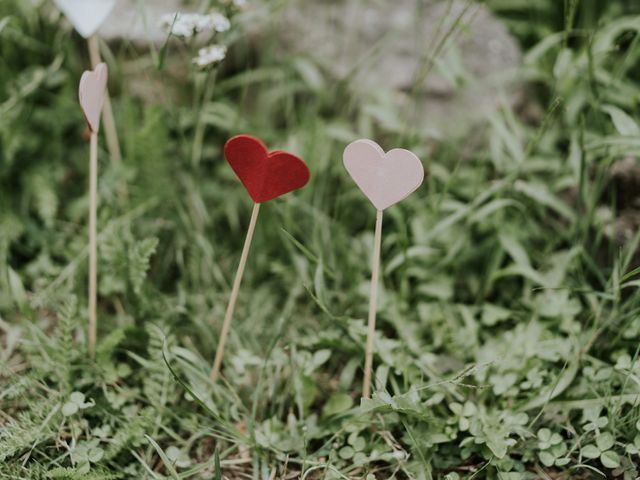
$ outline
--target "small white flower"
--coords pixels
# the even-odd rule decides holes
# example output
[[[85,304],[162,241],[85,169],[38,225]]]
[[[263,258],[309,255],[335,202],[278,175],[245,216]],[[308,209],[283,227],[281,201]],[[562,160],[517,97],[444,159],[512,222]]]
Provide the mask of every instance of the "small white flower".
[[[212,45],[207,47],[202,48],[198,51],[198,55],[193,61],[198,67],[203,68],[216,64],[222,61],[226,56],[227,51],[227,47],[222,45]]]
[[[161,17],[161,24],[164,29],[176,36],[184,38],[189,38],[198,33],[210,31],[219,32],[223,32],[229,30],[230,26],[230,21],[223,15],[219,13],[214,13],[206,15],[191,13],[184,14],[177,12],[178,13],[166,14]]]
[[[223,15],[219,13],[213,13],[209,15],[214,30],[218,32],[225,32],[229,30],[231,26],[229,19]]]
[[[194,27],[189,14],[182,14],[178,12],[167,14],[162,16],[160,21],[161,25],[167,32],[179,37],[188,38],[194,34]]]

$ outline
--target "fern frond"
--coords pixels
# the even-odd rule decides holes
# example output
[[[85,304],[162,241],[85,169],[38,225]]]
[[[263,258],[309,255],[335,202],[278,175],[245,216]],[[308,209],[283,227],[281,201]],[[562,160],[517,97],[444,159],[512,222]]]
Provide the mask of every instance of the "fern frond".
[[[51,439],[57,435],[57,425],[60,415],[60,403],[52,399],[41,398],[38,402],[33,402],[30,409],[20,414],[17,419],[9,422],[0,429],[0,462],[19,454],[31,448],[35,445]]]
[[[151,256],[155,253],[158,243],[158,239],[154,237],[151,237],[131,246],[129,250],[129,279],[136,295],[140,295],[142,287],[147,275],[150,265]]]
[[[52,355],[56,367],[55,373],[59,381],[60,390],[63,395],[67,395],[71,390],[70,384],[71,376],[71,370],[73,358],[73,352],[77,350],[74,346],[74,334],[77,324],[78,302],[76,295],[68,296],[68,298],[59,311],[57,330]]]
[[[112,438],[109,446],[105,453],[105,460],[111,460],[122,451],[142,441],[146,432],[150,429],[154,421],[155,413],[153,408],[148,407],[141,410],[135,418],[129,419],[123,424],[122,428],[117,431]]]

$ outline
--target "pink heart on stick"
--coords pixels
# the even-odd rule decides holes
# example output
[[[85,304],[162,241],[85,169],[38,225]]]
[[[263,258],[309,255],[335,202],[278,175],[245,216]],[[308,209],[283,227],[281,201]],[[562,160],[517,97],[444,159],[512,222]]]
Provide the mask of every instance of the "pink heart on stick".
[[[92,132],[97,132],[100,125],[100,117],[104,102],[108,76],[108,69],[106,63],[99,63],[93,71],[85,71],[81,78],[79,88],[79,101],[88,125]]]
[[[418,157],[410,151],[403,149],[393,149],[386,153],[376,142],[366,139],[362,139],[353,142],[346,147],[343,156],[343,162],[348,172],[358,186],[378,210],[383,210],[402,200],[412,193],[422,184],[424,177],[424,169]]]

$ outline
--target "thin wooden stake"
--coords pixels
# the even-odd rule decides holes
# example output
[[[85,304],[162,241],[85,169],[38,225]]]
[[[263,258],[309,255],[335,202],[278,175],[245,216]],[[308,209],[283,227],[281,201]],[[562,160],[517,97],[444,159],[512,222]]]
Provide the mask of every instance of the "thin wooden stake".
[[[376,222],[374,240],[374,248],[372,260],[372,272],[369,308],[367,340],[365,356],[364,378],[363,385],[363,397],[369,397],[371,389],[371,384],[374,344],[377,304],[377,296],[379,273],[381,245],[382,230],[383,210],[377,210]]]
[[[122,165],[122,158],[117,131],[112,108],[108,91],[105,94],[102,116],[107,146],[112,160],[116,166]],[[102,61],[99,49],[98,39],[96,35],[92,35],[88,40],[89,51],[92,68],[94,68]]]
[[[90,183],[89,230],[89,351],[91,359],[95,358],[96,343],[97,335],[97,189],[98,165],[97,161],[98,153],[98,136],[97,132],[92,132],[90,144]]]
[[[256,225],[260,207],[260,203],[255,203],[253,209],[240,260],[233,284],[230,299],[226,311],[213,365],[210,376],[213,381],[217,380],[219,376],[226,342],[238,295],[244,271],[248,257]]]

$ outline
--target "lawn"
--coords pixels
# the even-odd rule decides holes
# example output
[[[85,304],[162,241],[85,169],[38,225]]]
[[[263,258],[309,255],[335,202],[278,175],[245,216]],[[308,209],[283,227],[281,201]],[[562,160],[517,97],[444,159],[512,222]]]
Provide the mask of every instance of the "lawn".
[[[203,69],[191,62],[198,49],[195,42],[172,38],[150,49],[128,42],[102,43],[123,160],[113,162],[101,133],[99,148],[98,269],[98,341],[94,360],[88,353],[87,315],[89,142],[78,100],[78,81],[90,62],[86,44],[49,1],[0,0],[0,478],[15,479],[472,479],[637,479],[640,475],[640,109],[640,7],[635,0],[488,0],[485,4],[520,43],[523,58],[516,74],[522,99],[505,104],[469,130],[438,135],[416,122],[413,104],[421,89],[409,89],[397,103],[392,93],[360,86],[355,76],[337,80],[311,55],[282,53],[275,30],[255,41],[250,23],[271,23],[278,15],[279,2],[250,0],[258,14],[207,1],[230,18],[232,28],[216,37],[229,48],[225,60]],[[387,150],[398,146],[416,152],[426,169],[425,183],[403,202],[384,211],[372,396],[361,396],[376,211],[345,171],[341,155],[348,142],[371,137]],[[260,137],[273,149],[287,149],[305,159],[312,173],[307,187],[262,205],[226,348],[221,379],[212,382],[209,375],[253,203],[223,157],[224,141],[240,132]],[[426,76],[442,67],[443,45],[429,45],[421,70]]]

